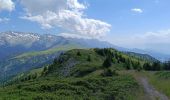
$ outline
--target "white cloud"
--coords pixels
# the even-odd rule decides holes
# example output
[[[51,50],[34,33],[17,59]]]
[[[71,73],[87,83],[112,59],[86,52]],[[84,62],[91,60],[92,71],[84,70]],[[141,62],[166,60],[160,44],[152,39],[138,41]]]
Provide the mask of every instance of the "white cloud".
[[[76,0],[68,0],[67,3],[67,4],[70,8],[77,9],[86,9],[86,6],[82,4],[81,4]]]
[[[57,35],[60,36],[67,38],[72,38],[83,39],[83,38],[87,39],[91,39],[93,38],[83,36],[78,34],[74,34],[66,33],[61,33]]]
[[[21,17],[24,19],[39,23],[42,27],[42,28],[49,29],[59,27],[68,31],[71,33],[92,37],[98,37],[106,35],[104,34],[110,31],[110,29],[111,25],[105,22],[103,22],[99,20],[91,19],[84,16],[84,12],[83,12],[87,7],[87,6],[80,3],[76,0],[34,0],[20,0],[22,5],[25,7],[26,12],[27,12],[25,16]]]
[[[15,5],[13,1],[11,0],[0,0],[0,11],[4,10],[11,11],[15,9]]]
[[[134,8],[130,10],[134,12],[137,13],[143,13],[143,10],[139,8]]]
[[[9,21],[11,19],[7,18],[0,18],[0,23],[5,23]]]

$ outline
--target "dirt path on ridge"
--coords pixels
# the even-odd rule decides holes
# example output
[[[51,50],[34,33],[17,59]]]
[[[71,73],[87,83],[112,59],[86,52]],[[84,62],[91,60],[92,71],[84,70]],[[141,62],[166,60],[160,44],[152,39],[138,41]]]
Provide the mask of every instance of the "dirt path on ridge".
[[[151,85],[149,83],[147,78],[143,76],[139,76],[138,79],[139,82],[140,80],[140,84],[143,86],[144,90],[150,99],[151,100],[169,100],[167,96],[163,94],[158,91]]]

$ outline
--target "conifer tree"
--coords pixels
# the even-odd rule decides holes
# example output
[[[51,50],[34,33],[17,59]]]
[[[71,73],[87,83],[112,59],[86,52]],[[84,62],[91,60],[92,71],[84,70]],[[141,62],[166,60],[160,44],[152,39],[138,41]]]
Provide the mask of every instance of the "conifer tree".
[[[109,56],[107,57],[106,57],[105,61],[103,63],[103,67],[106,67],[107,68],[111,66],[112,64],[112,60],[110,56]]]

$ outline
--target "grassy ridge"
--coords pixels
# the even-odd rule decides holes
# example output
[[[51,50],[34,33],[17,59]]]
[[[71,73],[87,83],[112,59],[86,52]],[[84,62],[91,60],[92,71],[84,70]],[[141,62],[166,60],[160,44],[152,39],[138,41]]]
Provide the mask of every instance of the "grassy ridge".
[[[35,56],[44,55],[52,54],[59,51],[66,51],[77,48],[84,48],[78,45],[72,44],[70,44],[68,45],[59,46],[59,47],[46,50],[42,51],[34,52],[25,53],[15,57],[14,58],[18,59],[22,58]]]
[[[138,93],[140,93],[141,88],[138,84],[136,80],[130,75],[122,75],[118,74],[116,70],[126,70],[126,63],[130,60],[132,68],[137,68],[133,66],[137,65],[135,64],[141,65],[144,61],[140,61],[134,57],[130,57],[125,54],[113,49],[76,49],[65,52],[65,53],[60,55],[60,57],[54,60],[53,64],[48,66],[41,69],[34,70],[29,73],[25,75],[22,75],[17,79],[3,88],[0,88],[0,99],[5,100],[3,99],[12,100],[139,100]],[[103,63],[109,59],[110,65],[108,65]]]
[[[11,100],[48,100],[46,99],[55,100],[76,100],[74,99],[83,100],[107,100],[111,99],[122,100],[130,100],[134,99],[135,100],[135,95],[131,92],[138,88],[138,85],[136,81],[130,76],[118,76],[114,77],[100,77],[78,78],[74,78],[56,79],[56,77],[48,77],[39,79],[32,81],[28,81],[26,82],[13,85],[3,88],[0,89],[1,95],[0,93],[0,98],[4,100],[6,99]]]
[[[149,72],[146,73],[149,79],[151,84],[157,89],[165,94],[169,97],[170,97],[170,72],[166,71],[162,72],[151,72],[153,73]]]
[[[1,85],[2,81],[9,79],[18,73],[29,71],[35,68],[39,68],[43,66],[45,66],[52,63],[54,59],[60,55],[60,53],[61,53],[74,48],[81,48],[81,46],[73,44],[69,44],[69,45],[60,46],[58,47],[43,51],[36,52],[32,52],[24,53],[18,56],[14,57],[10,59],[5,59],[4,61],[0,62],[0,83]]]

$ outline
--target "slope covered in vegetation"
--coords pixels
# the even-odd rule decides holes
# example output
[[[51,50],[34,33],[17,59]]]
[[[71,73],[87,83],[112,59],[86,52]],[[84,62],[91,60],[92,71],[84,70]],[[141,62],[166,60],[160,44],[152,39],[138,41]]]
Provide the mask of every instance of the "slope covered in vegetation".
[[[74,49],[60,55],[60,57],[55,59],[52,65],[47,66],[42,69],[32,71],[32,72],[25,75],[21,75],[20,77],[16,77],[14,81],[10,82],[6,85],[0,89],[0,99],[16,100],[20,100],[18,99],[25,100],[76,100],[74,99],[83,100],[134,100],[139,99],[138,95],[141,91],[141,88],[135,79],[130,75],[122,75],[118,73],[119,70],[123,70],[132,69],[141,70],[145,60],[139,60],[135,57],[128,56],[128,55],[113,49],[91,49],[87,50],[83,49]]]
[[[166,95],[170,98],[170,84],[169,86],[170,80],[170,72],[168,71],[161,71],[157,72],[145,72],[144,74],[148,76],[150,82],[156,89],[160,91]]]
[[[32,52],[24,53],[20,55],[14,57],[10,59],[6,59],[2,61],[0,61],[0,83],[2,80],[6,80],[8,79],[14,75],[16,75],[18,73],[26,72],[31,70],[35,68],[39,68],[46,65],[51,64],[53,62],[53,58],[54,59],[60,55],[60,53],[76,48],[81,48],[81,46],[74,44],[70,44],[68,45],[60,46],[56,48],[48,49],[48,50]]]

